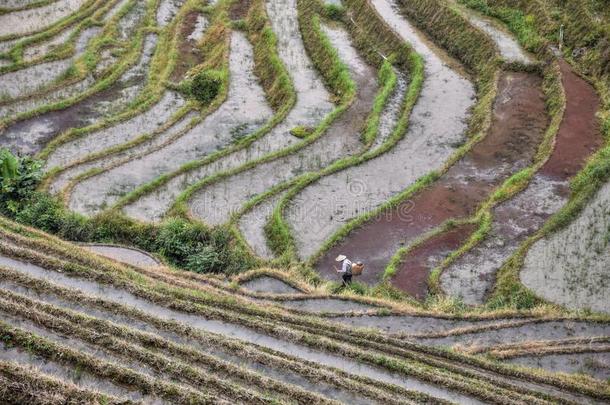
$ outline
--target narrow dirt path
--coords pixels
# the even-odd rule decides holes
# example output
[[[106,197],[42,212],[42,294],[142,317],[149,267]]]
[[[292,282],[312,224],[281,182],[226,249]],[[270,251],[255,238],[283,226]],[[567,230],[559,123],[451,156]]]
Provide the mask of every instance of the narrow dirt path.
[[[507,72],[501,76],[498,85],[498,94],[494,103],[492,125],[486,137],[472,148],[462,159],[453,166],[435,183],[383,215],[379,216],[352,233],[327,252],[316,264],[318,271],[326,277],[335,277],[330,266],[337,254],[345,254],[354,260],[360,260],[366,263],[367,269],[360,280],[367,284],[377,283],[389,260],[401,245],[407,244],[418,236],[452,218],[462,218],[473,214],[480,203],[486,199],[490,192],[512,174],[530,165],[548,122],[540,78],[534,74]],[[399,288],[407,288],[403,283],[394,285]]]

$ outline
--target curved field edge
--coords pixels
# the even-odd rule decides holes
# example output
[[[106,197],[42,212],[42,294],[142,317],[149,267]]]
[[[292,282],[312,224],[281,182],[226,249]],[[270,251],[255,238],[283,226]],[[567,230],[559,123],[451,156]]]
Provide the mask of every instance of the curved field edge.
[[[373,151],[367,150],[358,155],[340,160],[317,173],[312,173],[295,180],[295,183],[277,204],[265,228],[268,244],[282,263],[298,260],[295,242],[290,229],[283,216],[286,206],[297,193],[308,185],[325,176],[372,159],[391,149],[404,135],[412,108],[416,101],[422,86],[424,72],[422,59],[383,22],[367,1],[347,1],[346,5],[349,18],[345,18],[344,22],[352,37],[359,52],[363,53],[367,61],[379,69],[379,80],[382,87],[376,99],[362,136],[367,145],[374,141],[379,126],[379,117],[392,90],[396,80],[392,71],[392,66],[409,75],[409,84],[401,111],[400,118],[387,141]],[[363,27],[366,20],[367,28]]]
[[[602,129],[606,144],[589,159],[585,168],[576,175],[570,183],[571,195],[567,204],[547,221],[541,229],[526,240],[499,270],[496,285],[486,305],[491,309],[499,307],[527,308],[543,301],[530,290],[523,286],[519,278],[519,272],[529,248],[537,241],[564,227],[577,217],[596,193],[610,178],[610,147],[607,143],[610,138],[610,75],[608,69],[608,60],[603,58],[604,43],[602,38],[609,36],[590,17],[587,12],[587,8],[566,3],[560,21],[554,21],[550,16],[553,11],[540,1],[528,2],[520,1],[512,5],[505,0],[492,0],[483,4],[475,4],[477,10],[504,21],[515,34],[523,46],[533,51],[544,52],[547,45],[555,43],[555,35],[561,23],[566,23],[573,35],[566,37],[564,55],[571,65],[593,84],[602,100],[602,105],[598,115],[602,124]],[[593,42],[586,55],[576,58],[572,57],[572,47],[577,47],[584,42]],[[522,24],[526,15],[533,15],[537,24]],[[590,30],[577,29],[579,23],[594,29]],[[510,10],[503,14],[497,10]]]
[[[118,154],[126,151],[147,141],[171,127],[193,110],[199,111],[199,115],[192,120],[177,136],[184,134],[220,107],[227,97],[229,76],[228,67],[228,60],[230,41],[230,23],[227,17],[228,2],[224,1],[218,4],[211,13],[210,18],[211,22],[207,32],[202,40],[200,48],[205,50],[205,57],[201,64],[194,67],[190,73],[194,76],[197,72],[206,71],[213,71],[223,80],[218,94],[212,101],[205,105],[190,98],[185,105],[173,114],[170,120],[152,134],[143,134],[127,142],[85,156],[57,170],[52,170],[54,178],[48,177],[46,184],[50,182],[64,171],[77,166],[105,158],[110,154]],[[152,94],[141,104],[135,102],[134,108],[129,109],[120,115],[113,125],[123,122],[154,106],[161,98],[167,89],[179,90],[187,86],[188,78],[178,84],[168,83],[169,77],[175,68],[178,57],[178,42],[180,38],[179,26],[190,11],[200,10],[196,1],[190,0],[181,9],[170,25],[166,28],[171,39],[161,43],[165,48],[158,51],[159,58],[152,65],[164,66],[161,76],[154,74],[152,69],[146,82],[150,85],[144,90]],[[78,183],[115,168],[133,158],[121,159],[111,164],[93,168],[76,176],[69,181],[60,194],[64,204],[68,206],[72,190]],[[163,142],[160,146],[147,150],[145,154],[149,154],[163,147],[167,142]],[[98,130],[97,126],[89,129],[93,131]],[[174,140],[174,135],[168,142]]]
[[[245,149],[270,131],[286,117],[296,102],[296,94],[290,77],[277,53],[277,40],[272,30],[262,0],[253,1],[245,21],[246,30],[250,41],[254,44],[255,64],[255,71],[264,89],[268,101],[276,110],[275,114],[263,127],[223,149],[213,153],[200,160],[188,162],[175,171],[164,174],[149,182],[135,189],[119,199],[111,208],[111,210],[118,210],[166,184],[172,179],[180,175],[212,163],[239,150]],[[166,215],[170,216],[178,214],[185,215],[187,211],[185,194],[192,188],[196,188],[198,184],[193,184],[178,197]],[[221,177],[223,173],[217,173],[212,176],[203,180],[213,181]]]
[[[454,377],[473,378],[472,371],[455,368],[449,363],[457,361],[491,372],[548,384],[572,391],[603,398],[606,394],[593,386],[542,373],[532,373],[485,360],[397,340],[368,331],[356,330],[325,322],[317,318],[290,315],[279,309],[259,307],[235,297],[220,296],[216,293],[189,286],[168,285],[159,280],[155,281],[127,267],[118,265],[59,241],[50,243],[47,235],[33,231],[37,238],[28,242],[38,246],[37,251],[2,246],[2,254],[39,265],[51,270],[127,289],[141,297],[180,310],[194,311],[208,318],[239,324],[258,331],[326,351],[340,350],[345,356],[358,358],[385,368],[429,381],[428,367],[437,367],[443,363],[448,380],[443,383],[456,388]],[[359,348],[372,346],[389,355],[421,362],[423,368],[414,365],[406,367],[402,360],[389,363],[381,357],[365,354]],[[490,394],[485,378],[474,386],[461,386],[464,392],[477,396]],[[351,342],[352,349],[332,342],[340,336],[343,342]],[[3,221],[3,234],[8,236],[6,226],[11,227],[16,225]],[[272,324],[277,321],[284,325],[279,329]],[[519,391],[524,394],[528,393],[528,389]],[[95,268],[83,262],[90,262]],[[60,247],[57,243],[65,245]]]
[[[432,172],[418,180],[414,184],[379,207],[349,222],[326,241],[320,250],[309,259],[307,265],[313,265],[321,256],[353,231],[375,217],[397,206],[414,194],[437,180],[440,176],[444,172],[463,156],[476,143],[483,139],[491,122],[491,108],[496,92],[496,84],[501,65],[495,45],[486,36],[476,29],[458,13],[447,5],[436,0],[427,0],[422,2],[406,1],[401,3],[401,11],[412,21],[453,56],[460,61],[475,75],[478,100],[473,108],[468,127],[468,141],[456,151],[444,165],[442,170]],[[428,19],[434,17],[434,22]],[[442,24],[437,23],[442,20]]]

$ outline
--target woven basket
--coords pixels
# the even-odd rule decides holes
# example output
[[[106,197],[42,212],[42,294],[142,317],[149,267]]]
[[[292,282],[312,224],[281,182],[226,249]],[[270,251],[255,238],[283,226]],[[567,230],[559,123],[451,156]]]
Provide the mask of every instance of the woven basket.
[[[358,276],[361,275],[364,270],[364,264],[359,262],[352,265],[352,275]]]

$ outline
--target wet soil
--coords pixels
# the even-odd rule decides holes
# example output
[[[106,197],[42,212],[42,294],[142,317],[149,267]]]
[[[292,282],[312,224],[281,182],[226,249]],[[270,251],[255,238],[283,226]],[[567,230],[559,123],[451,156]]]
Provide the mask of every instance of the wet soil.
[[[207,19],[194,9],[186,15],[182,22],[181,33],[179,39],[178,52],[179,56],[174,69],[169,79],[174,82],[178,82],[183,79],[186,72],[193,67],[200,63],[202,56],[200,51],[197,46],[197,42],[202,37],[196,33],[207,25]],[[202,19],[204,22],[202,25]]]
[[[188,337],[163,329],[159,329],[150,324],[106,310],[95,309],[75,302],[69,302],[51,294],[40,294],[29,289],[9,282],[0,282],[0,287],[4,288],[32,299],[42,300],[62,308],[70,309],[93,317],[109,321],[137,330],[153,334],[173,343],[187,346],[233,364],[267,376],[274,379],[299,386],[306,390],[312,391],[333,399],[352,404],[367,404],[371,402],[359,395],[315,379],[305,370],[299,373],[286,369],[275,368],[266,364],[238,355],[205,340],[199,340]],[[252,351],[256,350],[254,346],[248,347]],[[305,365],[301,359],[299,365]],[[317,363],[312,365],[317,368]]]
[[[83,245],[83,247],[102,256],[110,258],[117,261],[139,267],[155,267],[161,265],[161,263],[151,255],[145,252],[135,249],[112,245],[92,244]]]
[[[533,63],[533,57],[524,51],[512,34],[511,34],[498,23],[494,20],[464,7],[459,7],[470,22],[473,25],[487,34],[496,45],[502,57],[508,62],[513,62],[522,63],[527,65]]]
[[[186,0],[162,0],[158,7],[157,14],[157,24],[161,27],[163,27],[170,23]]]
[[[389,260],[399,247],[412,241],[418,236],[451,218],[462,218],[473,214],[480,203],[486,199],[490,192],[512,174],[530,165],[549,121],[546,113],[544,97],[541,88],[541,77],[528,73],[505,72],[498,81],[498,94],[494,103],[491,128],[485,138],[474,146],[460,161],[455,164],[435,183],[393,209],[375,218],[352,233],[325,254],[317,263],[317,269],[325,277],[335,277],[329,265],[339,253],[364,262],[368,268],[359,280],[369,284],[377,282]]]
[[[273,114],[265,99],[264,91],[253,72],[252,47],[243,33],[236,31],[232,34],[229,66],[231,79],[227,99],[217,110],[172,142],[157,150],[83,181],[75,187],[71,207],[87,215],[93,214],[117,201],[123,195],[137,187],[150,181],[163,174],[177,170],[185,163],[202,158],[229,145],[262,126]]]
[[[33,32],[40,32],[60,19],[69,15],[77,11],[79,7],[86,3],[86,0],[59,0],[48,5],[41,7],[19,11],[3,15],[0,15],[0,37],[8,35],[21,35]]]
[[[239,0],[241,1],[233,2],[229,11],[229,15],[231,20],[236,20],[245,19],[251,6],[252,0]]]
[[[340,313],[342,314],[348,312],[363,312],[378,309],[377,307],[349,300],[345,300],[333,298],[312,298],[308,299],[288,300],[279,302],[278,304],[286,308],[294,309],[306,312],[317,313]]]
[[[530,341],[551,340],[557,340],[570,338],[610,336],[610,324],[567,320],[569,321],[549,321],[534,323],[529,323],[514,327],[499,327],[494,329],[472,333],[459,334],[443,337],[425,338],[421,337],[417,340],[422,343],[438,346],[452,347],[459,346],[463,348],[492,347],[496,345],[522,343]]]
[[[7,73],[0,76],[0,94],[4,100],[2,104],[27,97],[38,92],[43,92],[53,87],[54,82],[60,80],[62,76],[73,64],[76,59],[82,55],[89,41],[101,31],[99,27],[92,27],[82,31],[78,37],[75,44],[75,51],[73,56],[68,58],[32,65],[16,71]]]
[[[286,192],[279,193],[272,197],[267,199],[254,207],[239,218],[238,226],[241,233],[249,246],[257,256],[266,259],[272,259],[274,256],[273,250],[269,247],[267,237],[265,233],[264,226],[268,221],[272,215],[277,203],[284,197]]]
[[[252,292],[274,294],[297,294],[301,292],[299,290],[280,280],[276,278],[266,276],[262,276],[248,281],[240,284],[241,287]]]
[[[317,171],[337,160],[358,153],[363,147],[359,136],[373,103],[378,87],[375,71],[364,62],[352,46],[346,31],[324,27],[324,30],[333,46],[337,49],[340,59],[346,64],[357,87],[356,98],[343,114],[332,123],[323,136],[295,153],[257,166],[252,169],[237,174],[212,185],[197,192],[189,202],[191,213],[196,217],[209,224],[220,224],[225,222],[251,198],[283,182],[290,180],[303,173]],[[265,226],[261,221],[260,227]]]
[[[210,319],[198,315],[179,312],[143,299],[125,290],[112,286],[98,284],[89,280],[71,277],[24,262],[0,256],[0,265],[13,269],[34,278],[46,280],[58,284],[63,287],[74,288],[88,295],[117,303],[134,307],[154,316],[169,320],[174,320],[189,325],[193,328],[235,338],[307,360],[338,368],[344,371],[361,375],[400,386],[407,389],[413,389],[428,393],[434,396],[462,403],[482,403],[474,398],[411,378],[402,375],[398,376],[390,372],[336,354],[332,354],[269,336],[243,326]]]
[[[39,152],[53,138],[71,128],[77,128],[89,125],[104,116],[104,112],[99,109],[109,110],[109,105],[113,105],[113,110],[118,110],[134,99],[139,89],[144,83],[148,64],[156,45],[156,35],[151,34],[146,39],[143,53],[138,64],[127,71],[121,79],[108,88],[93,95],[78,103],[61,110],[51,111],[26,120],[20,121],[8,126],[0,136],[0,143],[15,152],[26,154],[33,154]]]
[[[496,320],[472,320],[446,319],[427,316],[405,315],[389,315],[385,316],[373,315],[363,315],[361,316],[353,316],[337,317],[327,318],[331,321],[337,322],[354,327],[367,328],[375,328],[390,334],[400,334],[417,335],[444,332],[460,328],[474,326],[481,326],[499,322]]]
[[[286,219],[292,228],[301,259],[307,259],[317,252],[328,238],[350,220],[379,207],[390,198],[414,183],[417,179],[433,170],[438,170],[464,140],[467,117],[475,99],[475,93],[472,83],[461,72],[459,64],[427,40],[425,36],[400,15],[392,0],[374,0],[372,4],[380,15],[397,34],[414,48],[424,59],[424,83],[410,117],[408,129],[403,138],[389,151],[360,165],[351,167],[323,178],[302,190],[286,209]],[[380,139],[389,126],[385,125],[380,128]]]
[[[267,13],[278,42],[278,54],[285,66],[292,80],[297,97],[295,105],[285,119],[269,132],[246,147],[199,168],[173,177],[169,182],[124,208],[127,214],[141,220],[154,221],[159,220],[181,192],[188,186],[217,172],[232,169],[272,152],[292,145],[300,140],[290,134],[290,130],[298,126],[311,127],[317,126],[324,116],[332,111],[333,105],[330,100],[330,95],[326,89],[322,80],[308,56],[301,38],[297,15],[296,0],[271,0],[266,3]]]
[[[514,358],[507,360],[507,362],[533,368],[541,368],[551,372],[558,372],[574,374],[576,373],[588,375],[601,380],[606,381],[610,378],[610,353],[583,353],[578,354],[559,354],[540,356],[527,356]]]
[[[59,193],[67,186],[71,185],[71,181],[92,169],[103,170],[143,156],[167,144],[185,132],[193,120],[198,117],[198,112],[190,112],[168,127],[170,118],[183,104],[183,100],[177,94],[168,91],[156,106],[126,122],[99,132],[98,136],[105,136],[108,141],[116,134],[124,137],[127,133],[130,137],[125,137],[125,141],[132,136],[148,135],[149,139],[132,147],[116,153],[108,154],[102,157],[68,168],[55,177],[49,186],[49,190],[53,193]],[[79,182],[70,191],[68,199],[70,206],[77,210],[79,198],[78,194],[80,191]],[[121,141],[120,137],[114,141]],[[96,143],[96,147],[102,145]],[[84,152],[88,149],[83,147]],[[85,188],[83,192],[88,192]]]
[[[562,75],[562,82],[566,96],[566,107],[563,119],[556,137],[554,148],[549,159],[535,175],[527,188],[512,199],[500,204],[492,210],[494,221],[488,237],[479,245],[467,253],[446,270],[441,278],[441,286],[447,293],[462,298],[467,304],[477,304],[483,302],[495,282],[495,273],[526,238],[541,228],[545,221],[567,202],[570,194],[569,181],[584,165],[587,158],[603,143],[596,115],[600,101],[591,85],[576,75],[565,61],[559,61]],[[548,273],[538,272],[540,276]]]
[[[451,230],[440,234],[429,239],[409,252],[407,258],[400,264],[398,273],[391,280],[391,284],[419,300],[426,299],[428,292],[428,279],[430,271],[435,267],[453,251],[463,244],[471,234],[475,231],[476,227],[471,224],[459,226]]]

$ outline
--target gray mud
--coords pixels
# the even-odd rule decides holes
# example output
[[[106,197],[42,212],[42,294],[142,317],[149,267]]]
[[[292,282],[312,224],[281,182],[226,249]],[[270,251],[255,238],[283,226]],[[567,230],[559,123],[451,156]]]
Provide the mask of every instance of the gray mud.
[[[31,367],[36,371],[56,378],[65,382],[70,382],[82,388],[101,392],[109,395],[134,401],[142,400],[144,396],[138,391],[130,390],[115,384],[110,381],[101,379],[83,370],[62,365],[28,353],[20,348],[9,348],[3,343],[0,352],[0,359],[15,362],[23,366]]]
[[[230,59],[230,74],[231,78],[227,100],[213,113],[178,139],[159,150],[131,161],[84,181],[75,188],[72,208],[82,213],[93,214],[102,208],[116,202],[120,196],[149,181],[163,174],[180,168],[184,163],[201,158],[235,141],[258,128],[273,114],[266,102],[264,92],[254,75],[252,48],[244,35],[239,32],[233,32]],[[98,138],[91,136],[91,140],[100,150]]]
[[[67,86],[48,92],[43,95],[29,98],[0,106],[0,119],[27,112],[48,104],[55,103],[68,98],[73,97],[87,90],[95,81],[94,77],[89,76],[83,80]]]
[[[505,361],[516,364],[532,368],[540,368],[552,372],[560,372],[572,374],[584,374],[598,379],[607,381],[610,376],[610,353],[581,353],[577,354],[558,354],[539,356],[528,356],[513,358]]]
[[[76,128],[86,126],[95,122],[106,114],[116,113],[133,101],[145,83],[145,78],[149,63],[156,47],[157,35],[149,34],[145,39],[143,52],[137,64],[131,68],[113,85],[109,88],[93,95],[82,101],[64,109],[47,112],[33,118],[18,122],[8,127],[2,135],[4,145],[15,151],[28,154],[37,153],[51,139],[70,128]],[[51,157],[62,152],[61,146]]]
[[[227,170],[261,157],[270,152],[284,148],[299,141],[288,132],[297,126],[314,127],[334,108],[330,100],[330,96],[307,54],[301,39],[297,17],[296,0],[268,0],[267,5],[267,12],[278,41],[278,53],[292,80],[297,97],[296,104],[284,120],[268,133],[247,147],[202,167],[177,176],[164,185],[124,208],[128,215],[141,220],[155,221],[160,219],[169,208],[177,196],[188,186],[219,171]]]
[[[400,376],[378,368],[336,355],[313,349],[259,333],[252,329],[238,325],[207,319],[201,316],[188,314],[172,310],[137,297],[129,292],[111,286],[103,285],[87,280],[69,277],[63,274],[43,269],[37,266],[0,256],[0,265],[11,268],[35,278],[49,281],[68,288],[74,288],[88,295],[137,308],[149,314],[165,319],[175,320],[195,328],[252,343],[294,356],[353,373],[400,386],[407,389],[414,389],[438,397],[461,403],[482,403],[476,399],[401,375]]]
[[[208,21],[205,16],[200,14],[197,17],[196,23],[194,28],[187,38],[190,41],[197,43],[202,39],[208,25]]]
[[[371,106],[378,87],[375,78],[375,73],[360,57],[352,46],[347,33],[343,30],[324,28],[326,34],[337,51],[341,59],[347,66],[358,87],[358,96],[348,110],[329,127],[325,134],[311,144],[294,153],[257,166],[249,170],[233,175],[197,192],[189,202],[192,215],[208,224],[215,225],[226,222],[234,212],[238,212],[249,199],[271,188],[305,173],[318,171],[336,160],[356,154],[363,149],[359,132],[362,128],[359,119],[363,122]],[[260,227],[265,225],[261,220]]]
[[[610,314],[610,279],[609,275],[610,263],[610,183],[607,183],[595,196],[577,218],[566,227],[554,234],[535,243],[526,256],[520,275],[522,283],[539,296],[545,299],[572,309],[589,309]]]
[[[260,293],[277,294],[297,294],[301,292],[299,290],[280,280],[276,278],[267,276],[261,276],[243,283],[239,286],[252,292]]]
[[[375,328],[387,333],[396,334],[413,334],[413,335],[444,332],[454,329],[473,326],[481,326],[499,321],[487,320],[478,321],[468,320],[456,320],[422,316],[402,315],[377,316],[375,315],[364,315],[362,316],[353,316],[337,317],[327,318],[331,321],[354,327],[367,328]]]
[[[378,307],[357,302],[349,300],[345,300],[333,298],[312,298],[310,299],[304,299],[280,301],[275,303],[283,307],[313,313],[335,313],[358,312],[363,312],[378,309]]]
[[[585,337],[610,336],[610,324],[595,323],[591,323],[580,321],[545,321],[547,322],[532,323],[510,328],[501,328],[476,333],[459,335],[436,338],[419,338],[418,340],[422,343],[440,346],[459,346],[467,348],[470,347],[492,347],[495,345],[520,343],[529,341],[550,340],[557,340],[571,338]]]
[[[156,19],[159,26],[163,27],[170,23],[171,21],[176,15],[186,0],[162,0],[157,11]]]
[[[168,121],[174,113],[184,105],[185,101],[179,94],[172,91],[166,91],[159,101],[146,111],[118,124],[92,132],[60,146],[52,153],[47,161],[46,168],[61,167],[79,160],[90,154],[101,152],[106,149],[117,146],[130,141],[142,135],[155,131]]]
[[[403,112],[403,105],[407,93],[408,85],[408,78],[407,76],[394,68],[394,72],[397,78],[396,85],[379,118],[379,125],[376,137],[371,147],[372,151],[382,146],[394,132],[396,124]]]
[[[139,267],[156,267],[161,265],[161,263],[151,255],[139,250],[125,247],[109,245],[91,244],[83,245],[84,248],[102,256],[113,259],[113,260]]]
[[[31,61],[42,57],[56,48],[64,44],[75,31],[75,27],[71,27],[64,30],[59,33],[48,40],[25,47],[23,53],[23,57],[24,61]]]
[[[51,192],[58,193],[64,189],[73,180],[78,176],[83,174],[92,169],[106,169],[146,155],[170,142],[185,131],[198,116],[198,112],[190,112],[163,131],[154,131],[146,134],[150,139],[132,147],[116,153],[112,153],[100,158],[71,167],[62,172],[54,179],[49,188]],[[87,188],[77,183],[71,192],[69,198],[69,205],[75,210],[80,210],[87,211],[87,208],[79,208],[79,194],[83,192],[87,192]],[[161,105],[159,104],[152,109],[160,113],[158,116],[166,116],[171,113],[166,108],[173,109],[179,107],[182,101],[176,104]],[[136,120],[146,127],[151,126],[161,126],[155,119],[149,120]],[[149,115],[153,117],[157,117],[154,113],[147,112],[142,115]],[[145,135],[142,133],[138,132],[139,135]],[[145,129],[141,127],[137,130]],[[135,121],[131,123],[138,124]]]
[[[408,130],[404,137],[390,151],[361,165],[355,166],[321,179],[299,193],[286,211],[286,218],[292,229],[300,255],[304,260],[318,251],[325,241],[348,221],[373,210],[429,172],[440,169],[465,139],[466,123],[470,110],[475,100],[475,92],[472,83],[445,62],[446,55],[426,41],[407,20],[398,13],[392,0],[375,0],[371,2],[384,20],[423,57],[425,64],[425,80],[418,100],[412,111]]]
[[[41,0],[3,0],[2,7],[5,8],[9,8],[13,9],[18,8],[25,7],[38,2]]]
[[[83,314],[108,321],[144,332],[151,333],[176,344],[190,347],[241,367],[246,367],[251,370],[277,380],[296,385],[306,390],[316,392],[327,397],[351,404],[365,404],[371,402],[364,398],[340,388],[318,381],[309,379],[307,372],[300,374],[287,369],[276,369],[262,363],[229,352],[216,345],[208,344],[170,332],[164,330],[160,330],[153,326],[135,319],[104,310],[93,309],[79,304],[66,301],[50,294],[40,294],[18,285],[8,282],[0,282],[0,287],[25,296],[29,298],[43,301],[66,309],[70,309]]]
[[[488,235],[483,242],[464,254],[443,272],[440,279],[441,288],[448,294],[460,298],[467,304],[482,304],[494,284],[496,272],[516,250],[524,239],[542,226],[547,218],[561,208],[567,200],[568,193],[559,191],[567,189],[567,182],[554,180],[537,174],[526,189],[516,196],[493,209],[494,220]]]
[[[89,40],[100,32],[98,26],[84,30],[76,41],[75,50],[75,55],[71,58],[38,64],[0,76],[0,97],[3,99],[13,99],[23,97],[45,89],[60,79],[62,75],[85,50]]]
[[[28,9],[0,15],[0,37],[11,35],[21,35],[29,33],[42,31],[57,21],[77,11],[80,6],[84,4],[87,0],[58,0],[48,5],[32,9]]]
[[[274,255],[267,242],[267,238],[265,233],[264,226],[270,218],[277,203],[285,194],[285,192],[266,199],[254,207],[239,218],[238,225],[240,231],[246,241],[255,254],[260,257],[266,259],[272,259]]]

